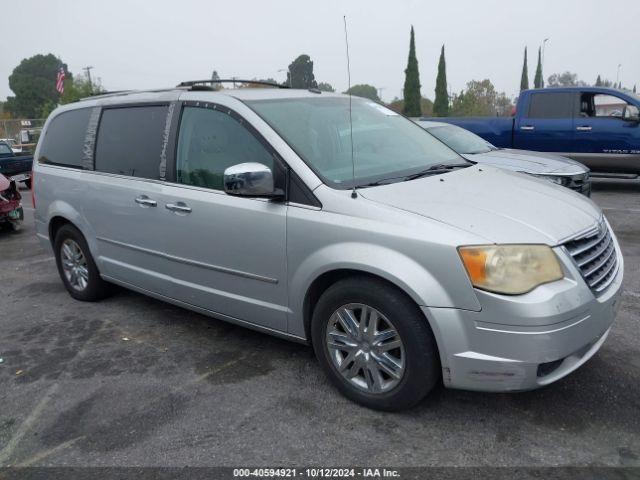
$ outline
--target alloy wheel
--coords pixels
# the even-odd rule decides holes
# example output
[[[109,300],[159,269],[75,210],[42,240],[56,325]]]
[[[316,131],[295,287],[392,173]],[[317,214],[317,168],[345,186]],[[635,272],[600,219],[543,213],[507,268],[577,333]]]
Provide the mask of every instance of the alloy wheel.
[[[338,372],[355,387],[368,393],[377,394],[388,392],[398,385],[402,379],[405,371],[405,352],[402,340],[396,328],[388,318],[373,307],[359,303],[351,303],[338,308],[329,319],[325,339],[331,361]]]
[[[61,263],[64,274],[68,282],[74,290],[82,291],[87,287],[89,276],[88,267],[86,258],[79,245],[72,239],[68,238],[63,241],[61,248]]]

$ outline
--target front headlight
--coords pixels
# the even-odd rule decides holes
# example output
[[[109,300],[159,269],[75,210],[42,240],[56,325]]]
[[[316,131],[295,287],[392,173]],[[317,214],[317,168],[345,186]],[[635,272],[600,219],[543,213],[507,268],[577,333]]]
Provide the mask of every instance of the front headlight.
[[[539,285],[563,278],[563,273],[557,257],[551,248],[545,245],[481,245],[479,246],[464,246],[458,248],[459,253],[473,286],[485,290],[498,293],[515,295],[529,292]]]
[[[565,177],[560,176],[546,175],[534,175],[532,176],[546,180],[550,182],[561,186],[565,184]]]

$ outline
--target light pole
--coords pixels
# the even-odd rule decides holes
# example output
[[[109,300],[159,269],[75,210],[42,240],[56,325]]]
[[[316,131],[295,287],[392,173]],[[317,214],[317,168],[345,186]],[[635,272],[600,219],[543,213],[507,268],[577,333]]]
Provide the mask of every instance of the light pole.
[[[618,64],[617,69],[616,82],[616,86],[615,86],[617,89],[620,82],[620,73],[622,66],[622,64]]]
[[[91,94],[93,94],[93,89],[92,84],[90,71],[95,67],[91,66],[88,66],[83,68],[83,70],[85,70],[87,75],[89,86],[90,95]]]
[[[541,69],[542,77],[542,86],[544,89],[544,76],[543,71],[544,73],[544,68],[545,50],[546,44],[549,40],[549,38],[545,38],[543,42],[542,49]]]

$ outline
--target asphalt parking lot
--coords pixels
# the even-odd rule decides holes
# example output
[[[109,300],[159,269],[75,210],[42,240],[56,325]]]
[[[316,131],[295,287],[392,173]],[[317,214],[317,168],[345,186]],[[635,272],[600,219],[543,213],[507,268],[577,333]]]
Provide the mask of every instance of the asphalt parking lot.
[[[95,304],[76,302],[68,296],[59,280],[51,252],[41,248],[34,234],[32,208],[27,208],[23,231],[0,233],[0,465],[263,466],[285,465],[504,466],[583,465],[640,466],[640,181],[595,181],[593,199],[604,208],[622,246],[625,262],[625,290],[621,311],[610,336],[600,352],[577,372],[545,389],[520,394],[489,394],[439,389],[414,410],[397,414],[375,412],[351,403],[336,392],[324,378],[310,348],[271,337],[193,313],[132,292],[122,291],[105,301]],[[30,207],[29,192],[25,192],[24,206]]]

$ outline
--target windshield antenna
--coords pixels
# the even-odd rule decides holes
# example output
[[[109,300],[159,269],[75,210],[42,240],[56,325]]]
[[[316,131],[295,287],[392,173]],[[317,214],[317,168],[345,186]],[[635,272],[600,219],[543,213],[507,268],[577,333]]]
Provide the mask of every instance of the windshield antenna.
[[[352,174],[353,189],[352,190],[351,197],[355,199],[357,196],[355,178],[355,169],[354,152],[353,133],[352,110],[351,79],[350,78],[350,69],[349,50],[347,30],[347,25],[346,16],[347,15],[343,16],[345,37],[347,64],[348,81],[349,107],[350,142],[351,152]]]

